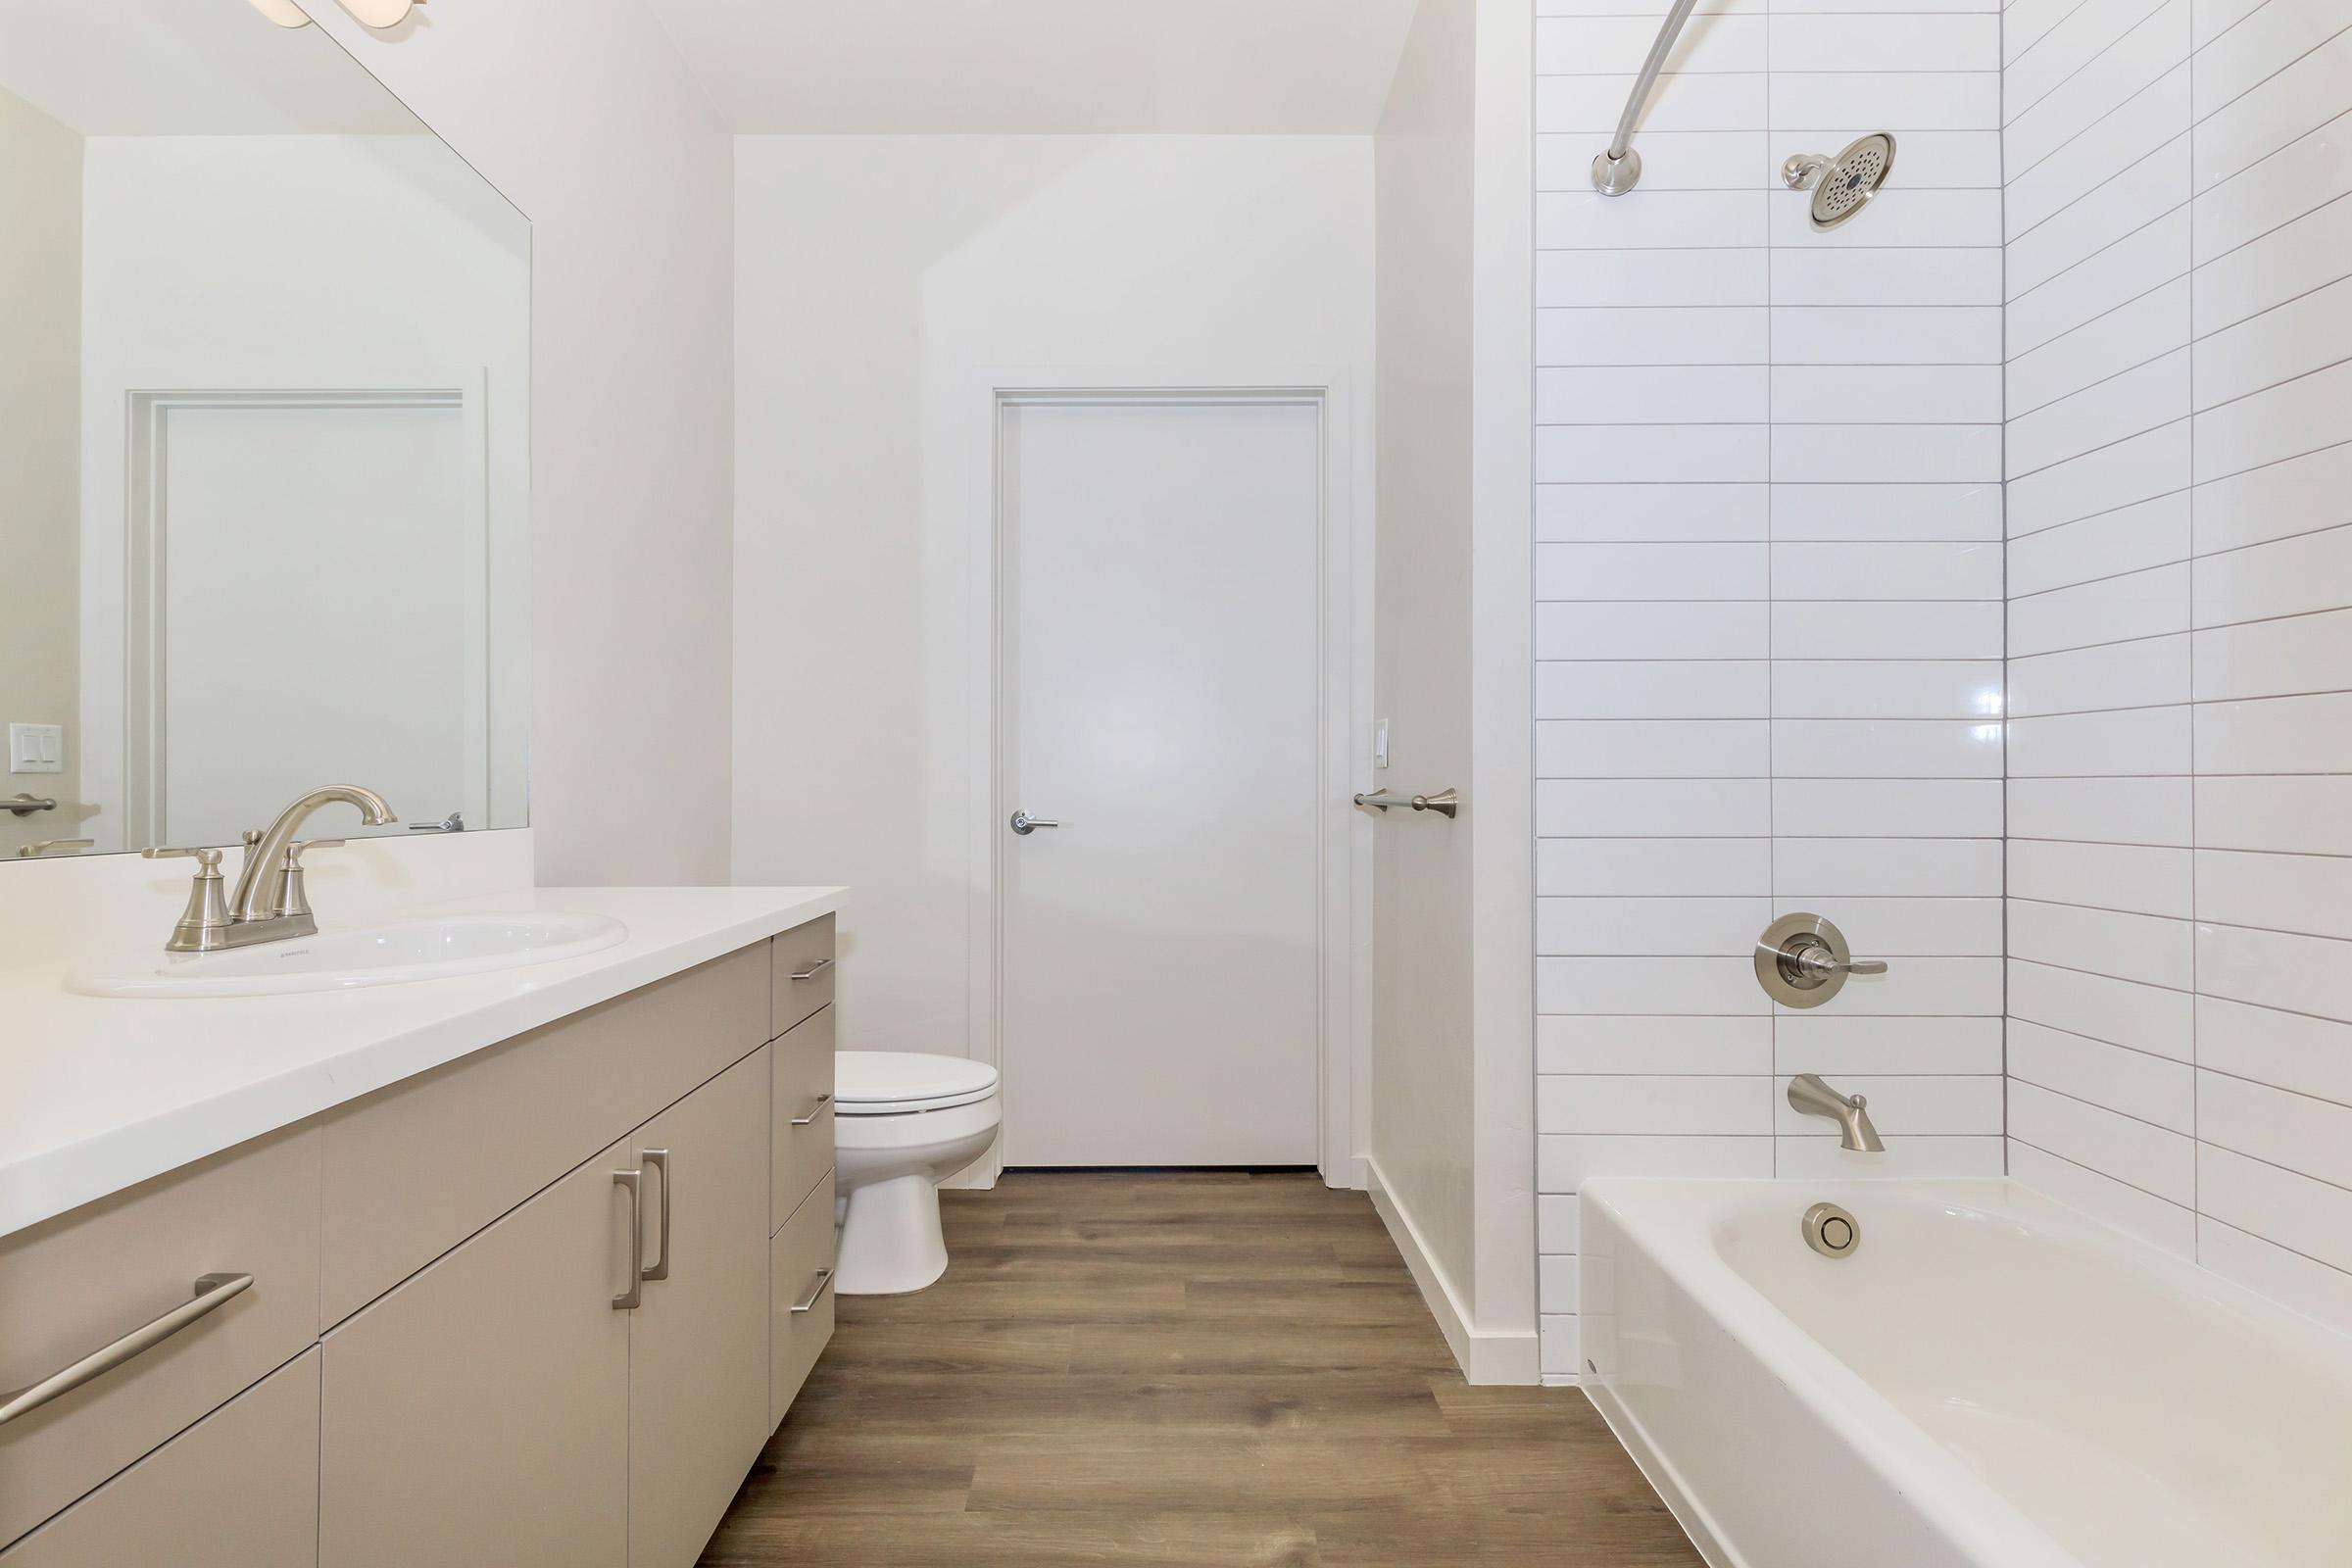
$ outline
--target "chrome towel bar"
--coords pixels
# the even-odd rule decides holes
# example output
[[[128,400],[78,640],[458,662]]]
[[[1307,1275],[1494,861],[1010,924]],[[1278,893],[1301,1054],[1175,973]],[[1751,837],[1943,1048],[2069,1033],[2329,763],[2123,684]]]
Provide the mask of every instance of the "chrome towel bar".
[[[1385,812],[1395,807],[1407,806],[1415,811],[1433,811],[1450,818],[1456,816],[1460,808],[1458,791],[1451,787],[1434,794],[1413,796],[1402,800],[1391,797],[1386,787],[1353,795],[1352,802],[1355,806]]]

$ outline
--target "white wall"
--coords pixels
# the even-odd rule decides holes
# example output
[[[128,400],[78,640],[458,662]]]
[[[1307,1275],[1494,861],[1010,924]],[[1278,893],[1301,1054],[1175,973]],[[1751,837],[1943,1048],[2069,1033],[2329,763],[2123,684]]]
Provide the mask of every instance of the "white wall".
[[[1468,787],[1471,762],[1471,408],[1475,7],[1470,0],[1427,0],[1420,8],[1374,141],[1377,204],[1378,475],[1375,711],[1390,722],[1390,769],[1376,780],[1400,796]],[[1469,823],[1397,811],[1374,824],[1371,1154],[1382,1189],[1404,1216],[1461,1315],[1475,1317],[1475,1203],[1473,863]]]
[[[1601,199],[1588,177],[1658,23],[1547,0],[1537,24],[1536,642],[1538,1181],[1545,1376],[1576,1375],[1574,1192],[1594,1173],[1805,1176],[1841,1168],[1832,1129],[1782,1104],[1787,1076],[1809,1069],[1869,1096],[1892,1170],[1972,1173],[2001,1170],[2001,322],[2000,18],[1993,0],[1961,0],[1939,12],[1742,0],[1692,20],[1638,133],[1646,174],[1630,196]],[[1775,912],[1824,912],[1893,970],[1814,1012],[1774,1014],[1751,970],[1752,942]],[[1808,230],[1804,198],[1780,187],[1779,163],[1881,128],[1899,137],[1894,180],[1861,218],[1826,236]]]
[[[158,829],[126,820],[124,793],[125,636],[126,397],[134,390],[460,388],[483,393],[489,597],[473,630],[487,641],[497,812],[467,811],[472,826],[522,826],[531,647],[529,622],[530,238],[526,222],[439,141],[419,135],[95,136],[86,143],[81,295],[82,690],[78,715],[92,816],[83,826],[103,850],[135,849]],[[166,829],[178,842],[227,843],[318,778],[279,756],[317,758],[317,745],[271,742],[284,714],[239,708],[212,682],[250,767],[174,788]],[[461,773],[456,717],[393,710],[354,692],[358,717],[440,751],[445,765],[422,774],[448,781]],[[314,606],[384,586],[365,573],[366,543],[324,554],[347,567],[282,587]],[[172,644],[232,662],[250,655],[225,614],[208,624],[172,626]],[[434,626],[435,662],[465,662],[453,579]],[[382,776],[358,781],[384,788],[405,817],[435,821],[466,798],[407,798]],[[385,634],[378,652],[409,666],[425,658]],[[280,684],[263,680],[251,696],[275,700]],[[428,688],[443,705],[462,679]],[[479,533],[480,523],[452,515],[448,526]]]
[[[542,880],[552,883],[724,882],[728,873],[733,351],[731,138],[642,0],[506,0],[421,8],[396,32],[372,35],[329,3],[310,6],[318,21],[533,220],[532,538],[533,626],[531,813]]]
[[[746,137],[737,142],[737,461],[734,871],[738,882],[837,880],[858,890],[843,917],[845,1047],[987,1054],[992,1043],[974,1038],[967,985],[972,927],[969,802],[986,760],[972,727],[971,552],[987,550],[990,372],[1052,366],[1073,378],[1335,374],[1359,384],[1354,450],[1369,460],[1371,152],[1365,137]]]
[[[1477,0],[1473,150],[1471,703],[1474,745],[1468,788],[1473,860],[1475,1212],[1477,1243],[1472,1376],[1482,1380],[1531,1382],[1538,1376],[1538,1298],[1533,927],[1532,626],[1533,166],[1532,0]]]
[[[1529,13],[1527,0],[1423,0],[1374,140],[1377,194],[1380,508],[1378,520],[1376,712],[1391,720],[1391,769],[1377,778],[1400,796],[1456,787],[1467,804],[1453,822],[1394,811],[1376,826],[1370,1155],[1381,1204],[1466,1373],[1476,1382],[1529,1382],[1536,1376],[1533,1057],[1530,984],[1529,577]]]
[[[2015,1175],[2303,1310],[2352,1328],[2352,172],[2340,153],[2352,89],[2352,37],[2340,0],[2109,0],[2083,7],[2021,0],[2007,12],[2008,379],[2010,666],[2009,1153]]]
[[[0,514],[0,727],[12,721],[66,724],[69,744],[62,774],[0,775],[0,796],[25,792],[60,801],[59,809],[24,817],[0,813],[0,857],[37,840],[82,836],[74,710],[77,674],[74,425],[77,418],[81,141],[74,132],[6,91],[0,91],[0,210],[28,240],[0,245],[0,475],[6,476]]]

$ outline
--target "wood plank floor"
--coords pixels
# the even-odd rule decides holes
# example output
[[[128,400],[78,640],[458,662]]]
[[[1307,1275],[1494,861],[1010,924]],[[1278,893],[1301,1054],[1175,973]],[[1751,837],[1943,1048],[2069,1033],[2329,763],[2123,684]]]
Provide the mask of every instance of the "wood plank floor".
[[[1575,1392],[1464,1385],[1405,1268],[1363,1194],[1329,1192],[1311,1175],[1011,1174],[993,1192],[944,1194],[951,1270],[939,1285],[910,1297],[842,1298],[836,1338],[705,1553],[706,1566],[1052,1568],[1055,1565],[1560,1565],[1564,1568],[1693,1568],[1700,1560],[1585,1399]]]

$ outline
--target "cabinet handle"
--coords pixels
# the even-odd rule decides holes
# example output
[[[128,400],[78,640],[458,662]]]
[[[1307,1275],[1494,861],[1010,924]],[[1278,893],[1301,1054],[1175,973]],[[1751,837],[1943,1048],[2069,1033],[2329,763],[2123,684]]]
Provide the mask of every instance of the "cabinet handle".
[[[661,1173],[659,1209],[660,1256],[658,1263],[640,1269],[640,1278],[648,1283],[669,1279],[671,1256],[671,1206],[672,1179],[668,1151],[649,1149],[641,1152],[641,1168],[651,1168]]]
[[[792,1304],[789,1310],[794,1314],[804,1314],[811,1311],[832,1281],[834,1270],[828,1266],[817,1270],[805,1294]]]
[[[612,1298],[611,1305],[617,1310],[631,1310],[641,1306],[644,1264],[642,1170],[628,1170],[612,1172],[614,1184],[628,1191],[630,1203],[630,1255],[627,1289]]]
[[[835,957],[825,956],[810,963],[806,967],[792,971],[789,977],[793,982],[805,982],[815,978],[835,966]]]
[[[831,1103],[834,1098],[833,1093],[827,1092],[814,1098],[804,1114],[791,1118],[790,1126],[800,1127],[810,1125],[822,1114],[827,1105]]]
[[[192,1298],[105,1347],[39,1381],[0,1398],[0,1426],[23,1416],[122,1365],[214,1312],[254,1284],[254,1276],[243,1273],[210,1273],[195,1280]]]

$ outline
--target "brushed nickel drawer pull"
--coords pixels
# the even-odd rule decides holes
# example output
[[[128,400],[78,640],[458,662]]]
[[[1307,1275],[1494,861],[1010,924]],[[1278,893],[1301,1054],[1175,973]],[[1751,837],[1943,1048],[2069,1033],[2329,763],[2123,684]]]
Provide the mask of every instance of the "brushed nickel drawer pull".
[[[832,1281],[834,1270],[828,1266],[818,1270],[805,1294],[791,1305],[790,1312],[794,1314],[804,1314],[811,1311]]]
[[[644,1259],[642,1169],[612,1172],[613,1184],[628,1191],[630,1202],[630,1256],[627,1274],[628,1284],[623,1292],[612,1298],[611,1305],[617,1310],[633,1310],[642,1304],[644,1274]]]
[[[791,972],[789,978],[796,983],[814,979],[834,966],[836,959],[830,956],[816,960],[806,967]]]
[[[192,1298],[109,1345],[30,1386],[0,1398],[0,1426],[23,1416],[122,1365],[214,1312],[254,1284],[254,1276],[243,1273],[210,1273],[195,1280]]]
[[[815,1097],[805,1113],[791,1119],[790,1125],[797,1127],[808,1126],[818,1118],[835,1097],[829,1092]]]
[[[672,1176],[667,1149],[648,1149],[641,1152],[642,1167],[654,1169],[660,1172],[660,1201],[659,1210],[660,1257],[658,1262],[640,1270],[640,1278],[648,1282],[665,1281],[669,1278],[671,1258],[671,1209]]]

